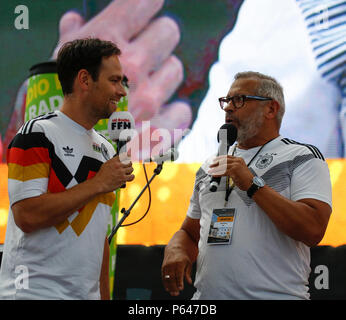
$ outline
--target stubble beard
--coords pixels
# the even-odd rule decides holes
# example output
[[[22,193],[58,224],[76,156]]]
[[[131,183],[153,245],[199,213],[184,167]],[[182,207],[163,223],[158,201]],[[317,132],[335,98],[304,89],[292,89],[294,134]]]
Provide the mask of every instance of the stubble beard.
[[[103,119],[108,119],[111,115],[114,112],[112,112],[110,107],[109,104],[104,104],[106,105],[99,106],[99,108],[94,108],[92,112],[93,116],[98,119],[100,120]]]
[[[248,140],[252,138],[258,134],[263,124],[264,120],[263,115],[263,111],[262,109],[258,109],[256,113],[251,114],[248,118],[240,123],[238,129],[237,140],[239,144],[243,144]]]

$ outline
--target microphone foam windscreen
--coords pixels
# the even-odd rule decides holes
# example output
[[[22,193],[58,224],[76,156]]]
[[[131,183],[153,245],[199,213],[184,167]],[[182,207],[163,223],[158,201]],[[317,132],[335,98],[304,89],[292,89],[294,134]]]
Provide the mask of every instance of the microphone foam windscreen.
[[[237,129],[234,125],[229,123],[224,123],[220,128],[218,132],[217,139],[219,143],[221,139],[222,142],[227,142],[227,145],[230,146],[236,141],[237,137]],[[225,138],[226,140],[226,141],[224,140]]]
[[[108,121],[108,130],[109,138],[113,141],[117,141],[119,140],[126,141],[130,139],[128,137],[133,135],[133,131],[135,128],[135,122],[133,117],[130,112],[124,111],[117,111],[119,112],[114,112],[110,117]]]

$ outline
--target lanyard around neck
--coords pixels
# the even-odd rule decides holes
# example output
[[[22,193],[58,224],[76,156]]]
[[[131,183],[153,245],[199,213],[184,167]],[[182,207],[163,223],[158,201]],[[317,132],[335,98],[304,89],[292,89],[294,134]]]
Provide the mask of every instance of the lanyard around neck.
[[[226,188],[225,203],[227,203],[230,195],[234,188],[234,183],[232,180],[232,184],[230,187],[230,177],[228,176],[226,180]],[[251,159],[247,164],[247,167],[249,167],[253,161],[263,149],[265,146],[276,138],[274,138],[268,141],[263,145],[260,148]],[[234,156],[237,146],[236,144],[232,152],[232,156]]]

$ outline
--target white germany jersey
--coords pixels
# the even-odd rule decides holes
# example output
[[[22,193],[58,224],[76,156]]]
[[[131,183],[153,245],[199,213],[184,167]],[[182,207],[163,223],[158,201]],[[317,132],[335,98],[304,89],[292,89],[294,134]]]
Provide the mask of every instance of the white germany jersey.
[[[235,187],[228,200],[227,207],[236,208],[231,244],[209,245],[207,241],[211,219],[213,209],[224,208],[225,202],[226,178],[222,178],[217,192],[213,193],[209,191],[210,176],[206,173],[213,158],[209,158],[197,172],[195,185],[187,215],[191,218],[200,219],[201,226],[195,285],[197,289],[193,299],[309,299],[308,280],[310,269],[310,248],[301,242],[296,241],[279,231],[261,208],[243,191]],[[248,167],[254,174],[263,178],[266,184],[285,197],[294,201],[306,198],[312,198],[328,203],[331,207],[331,185],[328,167],[318,149],[310,145],[303,145],[280,136],[264,146]],[[247,164],[260,151],[259,147],[246,150],[237,149],[235,156],[242,157]]]
[[[9,215],[0,276],[0,299],[100,299],[99,280],[105,239],[110,218],[110,211],[116,197],[113,192],[98,196],[70,216],[61,224],[29,233],[24,233],[16,226],[11,210]],[[115,152],[111,144],[94,130],[87,130],[59,111],[36,118],[23,125],[11,143],[8,150],[9,190],[10,205],[26,198],[34,197],[46,193],[62,192],[94,176],[105,161],[113,156]],[[21,279],[25,270],[26,279]]]

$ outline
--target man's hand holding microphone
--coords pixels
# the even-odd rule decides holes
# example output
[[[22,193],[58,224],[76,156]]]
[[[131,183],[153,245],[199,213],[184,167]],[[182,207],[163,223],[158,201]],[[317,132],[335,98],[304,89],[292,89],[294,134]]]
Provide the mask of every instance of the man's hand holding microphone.
[[[102,193],[105,193],[113,191],[119,188],[128,182],[132,181],[136,177],[132,174],[133,170],[132,164],[129,153],[122,153],[124,154],[117,155],[104,163],[97,174],[93,179],[97,179],[100,188]]]

